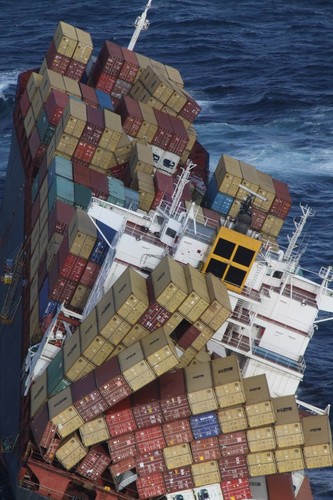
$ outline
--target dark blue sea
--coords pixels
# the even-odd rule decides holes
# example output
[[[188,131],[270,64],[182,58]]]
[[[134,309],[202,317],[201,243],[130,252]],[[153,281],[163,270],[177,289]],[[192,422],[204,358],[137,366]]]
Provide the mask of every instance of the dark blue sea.
[[[247,162],[288,183],[294,203],[288,230],[293,230],[292,217],[300,215],[299,203],[308,204],[315,213],[306,228],[300,247],[305,250],[301,263],[313,278],[322,266],[333,266],[333,2],[329,0],[237,0],[153,0],[149,14],[150,26],[148,31],[142,33],[135,50],[179,69],[185,82],[185,87],[203,107],[196,124],[199,140],[210,153],[210,171],[214,169],[221,154],[225,153]],[[9,2],[0,0],[1,31],[0,43],[0,190],[3,186],[10,144],[12,115],[17,77],[20,71],[40,66],[59,20],[65,21],[90,32],[94,43],[96,56],[105,38],[127,46],[132,35],[134,21],[145,5],[145,0],[72,0],[13,0]],[[322,409],[333,401],[333,322],[321,323],[306,353],[307,370],[299,394],[299,398]],[[333,499],[333,470],[324,469],[310,472],[315,499]],[[287,241],[282,238],[281,243],[286,245]]]

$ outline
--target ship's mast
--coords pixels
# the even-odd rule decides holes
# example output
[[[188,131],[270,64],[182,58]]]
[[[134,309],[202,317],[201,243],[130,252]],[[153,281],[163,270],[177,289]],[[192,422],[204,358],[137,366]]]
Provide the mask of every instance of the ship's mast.
[[[144,10],[142,14],[136,18],[136,20],[134,24],[136,29],[135,30],[133,34],[130,42],[128,46],[128,50],[133,50],[141,32],[147,30],[150,24],[148,19],[147,18],[147,13],[151,6],[152,0],[148,0],[148,1]]]
[[[289,244],[287,249],[285,253],[285,260],[289,260],[296,246],[297,241],[301,234],[306,223],[308,218],[314,215],[314,212],[307,206],[300,205],[302,211],[302,215],[300,221],[298,222],[294,219],[295,230],[292,236],[293,237],[289,237]]]

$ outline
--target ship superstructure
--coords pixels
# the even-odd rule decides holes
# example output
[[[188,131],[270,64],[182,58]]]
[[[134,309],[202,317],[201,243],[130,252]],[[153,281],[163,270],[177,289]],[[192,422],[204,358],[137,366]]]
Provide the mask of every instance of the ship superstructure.
[[[286,491],[285,498],[301,500],[303,469],[332,466],[332,444],[327,409],[322,411],[294,398],[305,369],[304,355],[322,311],[333,312],[332,269],[320,269],[318,283],[303,276],[296,244],[308,217],[313,215],[309,207],[301,207],[302,215],[284,252],[276,241],[292,203],[286,185],[242,161],[222,154],[214,173],[209,172],[208,155],[197,139],[193,124],[201,108],[185,89],[179,71],[106,40],[96,58],[89,33],[60,21],[40,69],[20,75],[14,121],[26,178],[24,259],[20,259],[20,273],[10,284],[1,320],[11,323],[9,297],[15,297],[18,281],[24,273],[23,308],[24,361],[22,371],[22,423],[29,425],[29,433],[19,437],[22,453],[20,484],[43,495],[61,499],[84,491],[85,498],[225,498],[269,498],[276,489],[275,476]],[[150,2],[137,22],[137,33],[145,26]],[[304,416],[303,407],[314,414]]]

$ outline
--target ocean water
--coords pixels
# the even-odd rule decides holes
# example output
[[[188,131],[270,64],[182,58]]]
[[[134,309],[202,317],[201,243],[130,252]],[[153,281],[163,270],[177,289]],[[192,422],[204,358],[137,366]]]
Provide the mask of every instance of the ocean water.
[[[306,227],[299,248],[305,251],[301,261],[309,276],[314,277],[321,267],[333,265],[332,243],[333,239],[333,140],[333,3],[329,0],[291,0],[287,2],[250,0],[176,0],[153,0],[149,14],[150,26],[147,32],[142,32],[135,50],[179,69],[185,82],[185,87],[203,107],[196,124],[199,141],[210,152],[210,170],[214,169],[221,154],[225,153],[245,161],[288,183],[294,202],[291,217],[300,215],[299,203],[309,205],[315,213]],[[90,32],[97,52],[106,38],[127,47],[133,32],[133,23],[144,7],[144,0],[103,0],[88,1],[14,0],[10,2],[0,2],[0,16],[2,23],[0,41],[0,198],[2,191],[10,144],[12,114],[17,76],[21,71],[37,67],[41,64],[58,22],[63,20]],[[321,323],[306,353],[307,369],[298,396],[308,403],[324,408],[333,401],[333,353],[332,322]],[[325,469],[310,473],[315,499],[333,499],[333,470]],[[286,245],[285,232],[293,230],[292,217],[282,235],[281,243]]]

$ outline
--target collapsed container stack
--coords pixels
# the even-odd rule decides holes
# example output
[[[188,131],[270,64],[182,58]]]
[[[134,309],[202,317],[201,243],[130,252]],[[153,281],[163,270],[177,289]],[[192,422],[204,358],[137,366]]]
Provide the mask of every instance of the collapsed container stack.
[[[250,496],[249,477],[293,470],[332,465],[332,444],[325,418],[301,421],[293,400],[293,417],[287,423],[279,414],[279,398],[271,399],[263,377],[259,378],[263,388],[253,399],[251,383],[258,384],[258,378],[242,380],[235,356],[208,362],[205,345],[232,313],[226,286],[210,272],[205,276],[189,265],[183,266],[166,256],[147,279],[128,267],[85,318],[64,328],[59,320],[52,361],[32,386],[30,401],[32,433],[38,450],[46,463],[88,479],[95,487],[102,479],[120,490],[123,475],[132,471],[139,497],[144,498],[200,488],[206,484],[228,498]],[[197,141],[193,124],[201,108],[184,88],[184,82],[177,70],[107,41],[94,61],[91,57],[93,47],[89,34],[60,21],[39,73],[30,71],[23,79],[14,119],[30,191],[26,203],[26,227],[30,240],[29,298],[26,313],[30,341],[38,341],[61,304],[76,313],[83,313],[108,251],[108,245],[85,212],[93,196],[131,210],[156,208],[163,200],[169,203],[177,178],[175,173],[196,150],[201,156],[203,170],[183,192],[181,201],[183,208],[192,200],[194,186],[203,193],[208,155]],[[279,233],[268,224],[259,228],[260,210],[268,217],[284,219],[288,213],[290,197],[284,184],[241,162],[222,156],[205,197],[210,207],[220,214],[235,217],[235,208],[247,193],[240,185],[259,193],[266,201],[255,197],[253,229],[275,236]],[[199,208],[196,221],[213,237],[219,228],[219,215],[206,208]],[[321,426],[319,438],[313,438],[313,426]],[[109,244],[116,236],[116,230],[109,229]]]
[[[243,201],[250,196],[252,196],[252,221],[250,226],[252,230],[262,234],[262,239],[277,238],[291,207],[291,198],[287,184],[273,178],[269,175],[244,162],[226,155],[222,155],[219,161],[208,185],[205,199],[207,206],[224,216],[233,219],[237,217],[240,208]]]

